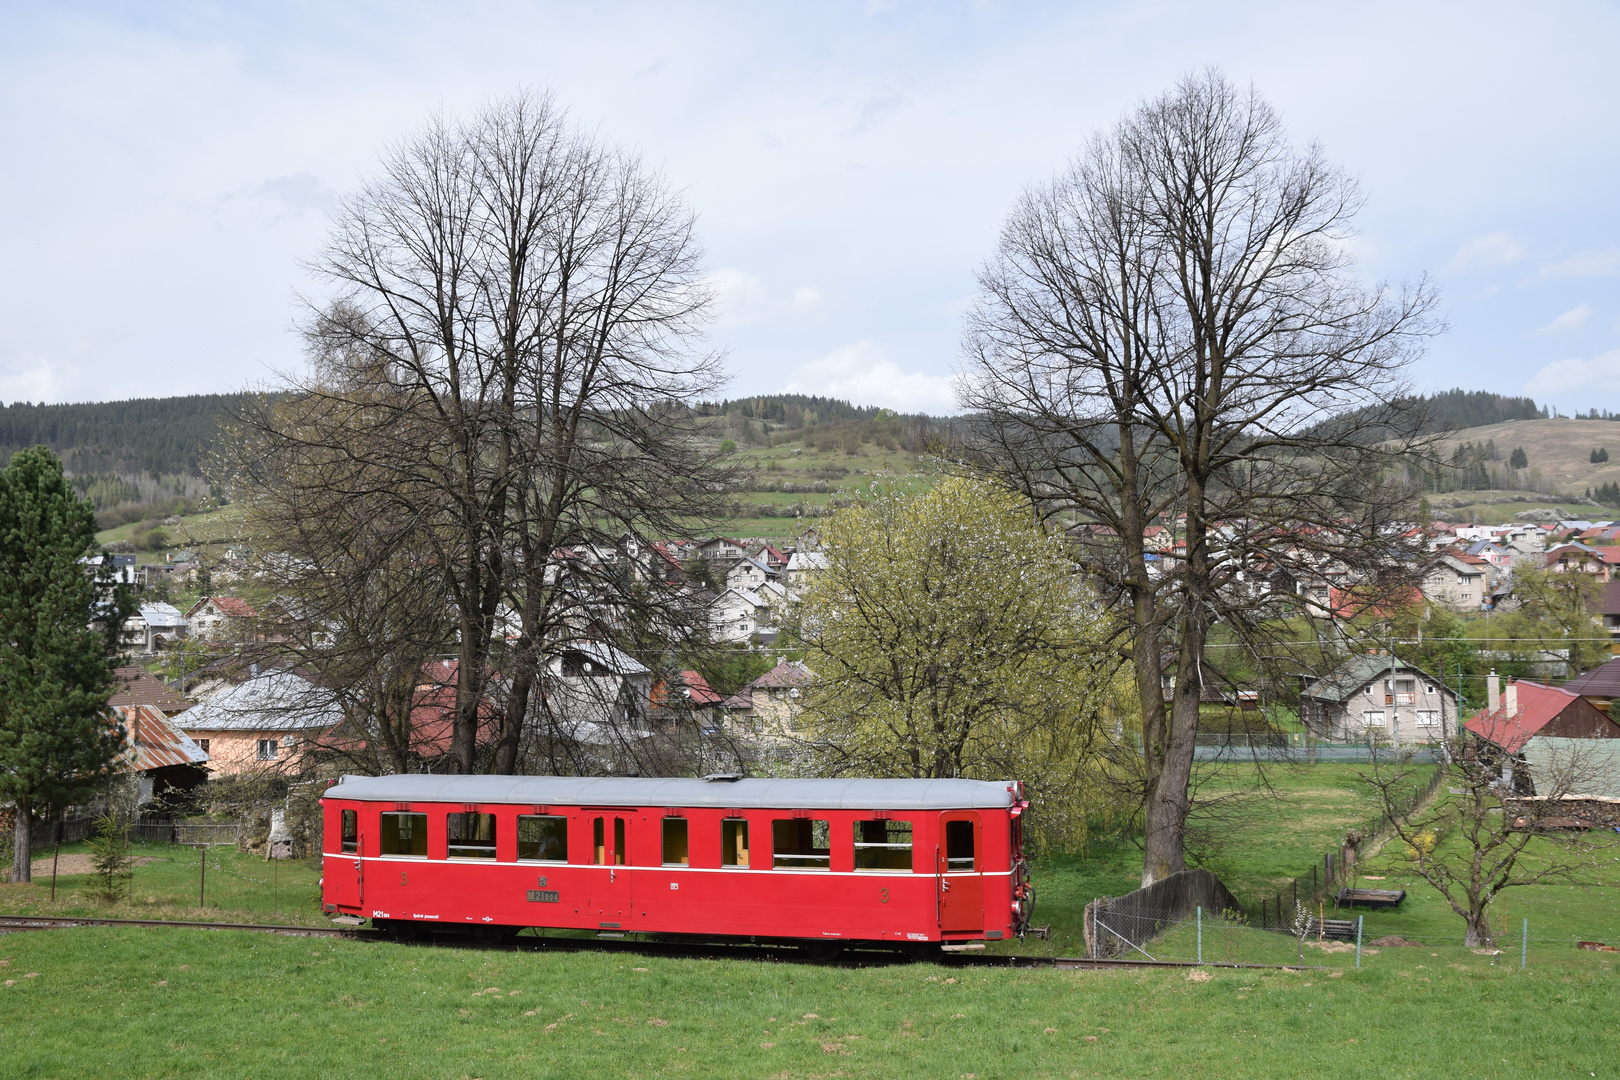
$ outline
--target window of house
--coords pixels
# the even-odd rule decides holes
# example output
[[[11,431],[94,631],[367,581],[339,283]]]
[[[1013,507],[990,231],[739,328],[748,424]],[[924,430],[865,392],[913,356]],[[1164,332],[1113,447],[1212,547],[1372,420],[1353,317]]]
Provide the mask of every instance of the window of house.
[[[196,743],[201,750],[206,753],[209,752],[210,740],[205,738],[195,740]]]
[[[854,864],[857,871],[909,871],[913,870],[912,851],[912,827],[910,821],[876,820],[865,820],[856,823],[854,850]]]
[[[1398,679],[1394,682],[1396,704],[1414,704],[1416,695],[1416,684],[1414,679]]]
[[[1381,710],[1367,710],[1362,712],[1362,721],[1364,726],[1381,728],[1385,726],[1385,713]]]
[[[257,743],[257,760],[276,760],[278,749],[278,741],[274,739],[259,739]]]
[[[722,830],[722,839],[721,861],[723,866],[744,867],[750,866],[748,830],[748,822],[743,819],[724,819],[721,824]]]
[[[447,853],[450,858],[479,858],[494,859],[496,855],[496,817],[492,814],[473,812],[461,812],[447,814]]]
[[[830,823],[824,819],[796,819],[773,819],[772,833],[773,869],[830,870]]]
[[[341,811],[340,820],[340,853],[358,853],[358,816],[356,810],[346,809]]]
[[[1437,710],[1418,710],[1416,713],[1416,724],[1420,727],[1430,727],[1437,726],[1439,722],[1439,714]]]
[[[559,816],[524,815],[517,818],[518,859],[527,861],[567,862],[567,818]]]
[[[425,857],[427,853],[426,847],[427,817],[426,813],[387,812],[380,814],[379,827],[379,850],[381,855],[404,855]]]
[[[687,818],[665,817],[662,823],[662,864],[667,865],[689,865],[688,826]]]
[[[953,820],[945,823],[945,858],[947,871],[972,871],[976,868],[975,837],[974,822],[967,820]]]

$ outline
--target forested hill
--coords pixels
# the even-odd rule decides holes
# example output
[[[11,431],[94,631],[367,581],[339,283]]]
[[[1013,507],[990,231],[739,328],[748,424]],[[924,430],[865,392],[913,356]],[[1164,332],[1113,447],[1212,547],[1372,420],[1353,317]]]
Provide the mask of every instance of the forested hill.
[[[1545,419],[1549,414],[1545,408],[1539,408],[1532,398],[1524,397],[1511,397],[1484,391],[1465,391],[1461,389],[1452,390],[1430,395],[1422,400],[1428,411],[1428,431],[1450,431],[1496,424],[1514,420]]]
[[[0,407],[0,462],[6,461],[15,450],[43,444],[62,457],[68,470],[78,474],[133,474],[198,476],[203,453],[216,437],[221,412],[241,400],[239,395],[195,395],[182,397],[135,399],[111,402],[39,405],[22,402]]]
[[[844,421],[866,421],[876,419],[885,414],[895,417],[895,411],[877,406],[855,406],[846,400],[798,394],[774,394],[735,399],[703,407],[703,411],[719,415],[731,415],[779,423],[793,429],[808,424]]]

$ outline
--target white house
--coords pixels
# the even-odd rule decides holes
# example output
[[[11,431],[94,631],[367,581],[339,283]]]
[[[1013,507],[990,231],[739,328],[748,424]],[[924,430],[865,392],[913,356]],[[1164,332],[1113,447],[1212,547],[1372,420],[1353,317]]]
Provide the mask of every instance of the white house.
[[[709,606],[708,612],[711,640],[720,643],[746,642],[756,633],[771,626],[771,603],[757,591],[731,588],[719,595]]]
[[[175,643],[189,635],[189,624],[183,614],[171,604],[157,602],[140,604],[138,611],[124,622],[121,641],[126,652],[151,653],[166,645]]]
[[[827,569],[831,565],[827,555],[818,551],[799,551],[790,556],[787,566],[787,584],[794,589],[802,588],[815,572]]]
[[[653,678],[651,670],[628,654],[604,643],[584,641],[571,645],[547,660],[541,682],[542,692],[532,697],[527,723],[579,742],[596,745],[610,745],[618,738],[647,736],[647,722],[651,707]]]
[[[728,588],[743,590],[756,589],[775,577],[776,573],[761,562],[752,558],[745,558],[737,561],[726,573],[725,583]]]
[[[1486,571],[1484,566],[1465,562],[1451,555],[1443,555],[1427,568],[1422,579],[1421,592],[1429,601],[1460,611],[1478,611],[1487,597]]]

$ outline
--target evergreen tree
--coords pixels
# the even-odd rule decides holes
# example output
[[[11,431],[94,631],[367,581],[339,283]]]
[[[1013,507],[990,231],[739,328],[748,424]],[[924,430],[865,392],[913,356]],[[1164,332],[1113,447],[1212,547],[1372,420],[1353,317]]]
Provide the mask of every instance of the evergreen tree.
[[[78,498],[63,475],[61,462],[44,447],[18,451],[0,476],[0,802],[11,802],[16,811],[13,881],[29,881],[31,818],[38,811],[62,806],[105,782],[115,769],[124,740],[123,727],[106,718],[107,702],[113,691],[119,633],[132,603],[126,589],[113,584],[110,569],[94,574],[82,559],[91,552],[96,530],[92,504]]]
[[[1522,447],[1515,447],[1511,454],[1509,464],[1514,469],[1522,469],[1528,467],[1528,462],[1527,455]]]

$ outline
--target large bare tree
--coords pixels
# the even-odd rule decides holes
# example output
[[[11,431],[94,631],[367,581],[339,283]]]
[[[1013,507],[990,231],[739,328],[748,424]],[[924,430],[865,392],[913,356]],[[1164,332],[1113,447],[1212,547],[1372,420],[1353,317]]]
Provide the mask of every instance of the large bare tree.
[[[568,642],[610,636],[627,622],[627,607],[653,605],[675,639],[694,628],[676,591],[615,568],[610,552],[648,549],[647,537],[678,535],[702,520],[725,485],[691,426],[693,403],[713,395],[723,381],[718,357],[700,341],[710,302],[692,215],[641,160],[577,131],[548,96],[521,94],[491,104],[464,123],[440,116],[386,154],[379,174],[345,202],[315,269],[332,285],[330,297],[312,307],[307,333],[319,362],[241,419],[254,460],[237,462],[250,490],[281,493],[307,479],[323,494],[368,506],[401,529],[413,564],[435,568],[458,659],[451,755],[457,769],[516,770],[526,717],[542,713],[546,664]],[[479,724],[495,712],[490,761],[480,761]]]
[[[1403,565],[1395,520],[1405,492],[1389,481],[1391,463],[1410,448],[1417,419],[1404,415],[1402,371],[1417,343],[1434,330],[1432,290],[1424,283],[1400,289],[1366,285],[1355,273],[1349,225],[1361,202],[1354,183],[1326,161],[1319,147],[1294,147],[1266,101],[1210,73],[1190,77],[1093,138],[1064,172],[1023,194],[1006,220],[997,252],[980,273],[981,297],[967,319],[961,404],[974,413],[978,461],[1032,497],[1054,523],[1091,523],[1075,546],[1080,563],[1122,614],[1122,648],[1134,665],[1141,710],[1145,884],[1181,870],[1206,646],[1214,623],[1257,636],[1301,598],[1293,585],[1332,569],[1357,581],[1388,580]],[[1143,533],[1152,525],[1168,526],[1181,544],[1154,551]],[[1174,693],[1167,707],[1163,690],[1167,654],[1175,659]]]

